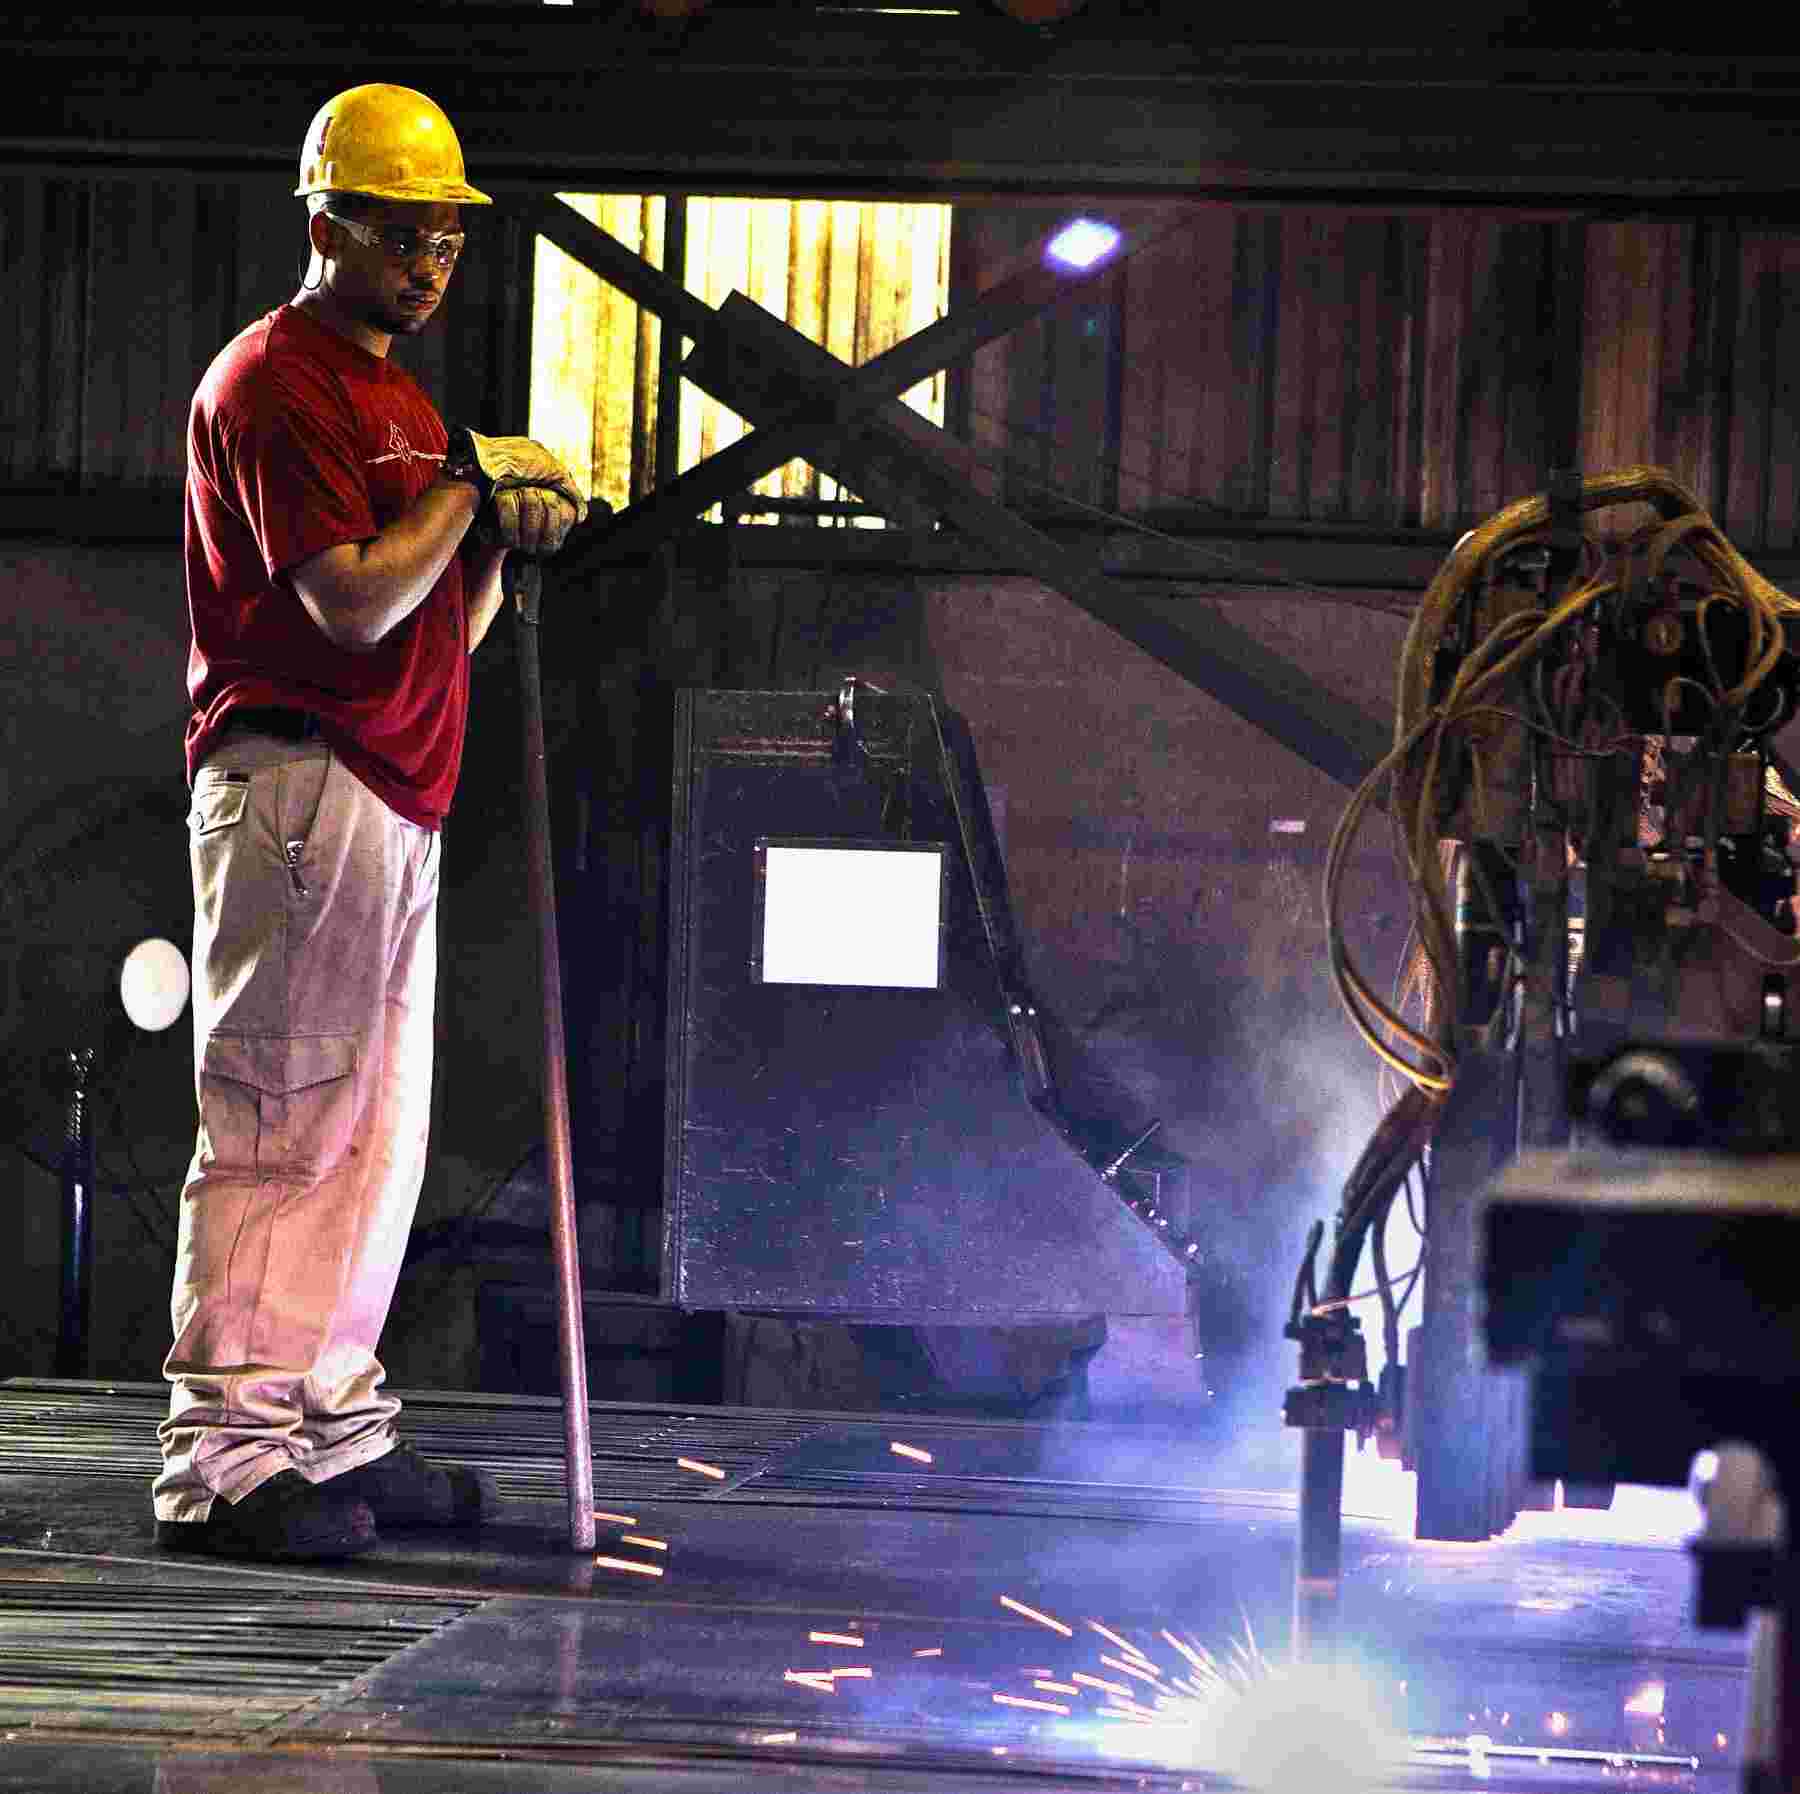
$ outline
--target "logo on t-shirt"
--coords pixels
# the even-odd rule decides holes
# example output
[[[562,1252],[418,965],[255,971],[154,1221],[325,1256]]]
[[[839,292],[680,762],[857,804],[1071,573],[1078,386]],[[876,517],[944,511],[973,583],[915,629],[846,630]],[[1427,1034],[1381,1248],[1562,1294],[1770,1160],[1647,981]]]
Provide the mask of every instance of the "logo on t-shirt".
[[[398,423],[390,420],[389,431],[389,452],[372,458],[369,465],[378,465],[389,461],[400,460],[410,465],[413,461],[442,462],[445,454],[413,449]]]

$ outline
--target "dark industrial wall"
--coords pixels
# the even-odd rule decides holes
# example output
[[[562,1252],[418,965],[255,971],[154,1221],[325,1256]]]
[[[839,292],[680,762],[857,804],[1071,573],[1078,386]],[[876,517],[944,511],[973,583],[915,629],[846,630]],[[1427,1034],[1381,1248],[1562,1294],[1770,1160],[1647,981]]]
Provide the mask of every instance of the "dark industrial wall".
[[[284,178],[226,182],[12,178],[0,179],[0,349],[16,376],[0,388],[0,445],[15,493],[88,491],[108,500],[124,493],[177,492],[184,474],[187,401],[211,357],[244,325],[292,296],[304,271],[304,213]],[[531,253],[518,224],[494,210],[469,207],[469,247],[436,325],[402,354],[450,417],[482,430],[523,427]]]
[[[1267,1284],[1355,1151],[1374,1112],[1374,1072],[1333,1009],[1323,975],[1316,891],[1341,791],[1034,582],[840,562],[819,532],[796,529],[788,568],[736,569],[718,533],[689,541],[670,566],[599,574],[549,597],[545,658],[586,1249],[594,1285],[643,1283],[656,1185],[631,1123],[659,1105],[655,826],[667,687],[683,683],[833,687],[845,672],[937,689],[968,718],[996,806],[1032,975],[1113,1102],[1165,1125],[1246,1268]],[[1799,519],[1786,300],[1793,250],[1719,220],[1573,225],[1456,215],[1340,218],[1209,209],[1105,289],[979,356],[952,409],[1019,509],[1055,514],[1053,498],[1172,523],[1240,518],[1445,533],[1539,484],[1547,444],[1562,427],[1587,465],[1659,458],[1696,483],[1746,550],[1793,544]],[[177,504],[186,400],[206,362],[238,325],[290,295],[299,269],[299,211],[283,185],[0,181],[0,334],[17,374],[0,392],[11,483],[0,507],[0,1046],[7,1195],[0,1250],[0,1372],[48,1369],[57,1267],[54,1054],[77,1027],[68,994],[92,975],[79,947],[187,927],[180,751],[185,630]],[[438,1140],[419,1217],[432,1251],[403,1280],[389,1357],[396,1382],[475,1384],[482,1374],[478,1285],[540,1276],[536,1009],[519,804],[516,674],[507,623],[480,652],[465,781],[447,831]],[[185,1021],[163,1036],[106,1043],[118,1070],[105,1105],[95,1370],[150,1376],[165,1349],[168,1242],[193,1120]],[[492,429],[523,428],[530,247],[505,219],[487,214],[438,326],[408,353],[448,415]],[[1213,604],[1342,694],[1384,713],[1409,593],[1342,590],[1318,575],[1307,589],[1191,587],[1193,604]],[[1377,972],[1398,952],[1404,902],[1374,839],[1352,880],[1355,940]],[[956,285],[971,292],[1045,217],[983,208],[959,221]],[[489,1230],[477,1250],[441,1225],[478,1207]],[[1572,341],[1581,372],[1575,396],[1546,374]]]
[[[1013,504],[1036,510],[1053,494],[1107,509],[1460,529],[1540,486],[1551,453],[1594,469],[1642,461],[1667,467],[1694,487],[1743,549],[1789,547],[1800,530],[1792,372],[1800,243],[1722,214],[1682,220],[1582,221],[1451,210],[1397,214],[1196,207],[1176,230],[1123,265],[1101,291],[982,351],[951,400],[973,443],[1005,464],[1004,490]],[[973,293],[1059,214],[1045,207],[960,208],[952,253],[954,289]]]
[[[1035,511],[1057,499],[1105,509],[1458,530],[1537,485],[1560,432],[1584,466],[1653,461],[1689,480],[1745,552],[1800,542],[1794,392],[1800,241],[1722,213],[1686,219],[1578,220],[1450,210],[1397,214],[1202,205],[1166,211],[1167,234],[1085,298],[985,349],[953,384],[953,424],[996,463],[1009,501]],[[0,350],[16,378],[0,388],[0,437],[15,493],[177,489],[187,396],[211,355],[243,323],[291,295],[300,271],[302,228],[285,179],[212,182],[0,178]],[[495,428],[518,427],[525,411],[531,257],[522,233],[499,209],[469,208],[470,247],[433,331],[403,351],[450,416]],[[958,207],[953,245],[952,302],[975,293],[1061,214],[1055,208],[1022,203]]]

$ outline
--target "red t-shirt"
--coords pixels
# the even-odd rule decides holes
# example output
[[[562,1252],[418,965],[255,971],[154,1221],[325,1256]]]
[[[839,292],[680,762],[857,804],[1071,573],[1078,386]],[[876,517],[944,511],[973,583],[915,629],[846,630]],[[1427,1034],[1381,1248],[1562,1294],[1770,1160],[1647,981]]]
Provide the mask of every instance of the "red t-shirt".
[[[189,784],[234,707],[280,705],[318,715],[322,735],[348,768],[400,816],[434,830],[449,808],[459,772],[467,716],[468,634],[462,554],[454,556],[425,600],[369,652],[352,652],[334,645],[313,620],[289,582],[288,570],[328,547],[371,539],[406,510],[439,473],[447,435],[434,406],[410,375],[286,304],[248,326],[217,355],[194,396],[189,421],[184,554],[192,637],[187,682],[194,709],[185,740]]]

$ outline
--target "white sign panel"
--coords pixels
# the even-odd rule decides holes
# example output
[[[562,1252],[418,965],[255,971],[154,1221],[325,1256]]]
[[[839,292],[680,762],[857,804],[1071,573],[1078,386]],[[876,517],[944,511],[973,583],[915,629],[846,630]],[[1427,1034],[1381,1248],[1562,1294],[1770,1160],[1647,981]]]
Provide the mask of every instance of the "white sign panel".
[[[765,850],[760,976],[767,983],[936,989],[939,984],[943,851],[769,845]]]

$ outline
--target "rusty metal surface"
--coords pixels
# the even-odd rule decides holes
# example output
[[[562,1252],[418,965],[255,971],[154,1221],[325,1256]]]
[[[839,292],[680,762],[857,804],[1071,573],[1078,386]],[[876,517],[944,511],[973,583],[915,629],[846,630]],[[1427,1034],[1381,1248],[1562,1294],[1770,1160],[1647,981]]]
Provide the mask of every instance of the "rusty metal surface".
[[[681,1305],[988,1323],[1066,1315],[1183,1313],[1186,1278],[1159,1238],[1029,1102],[1031,1069],[1014,1063],[1009,1003],[1033,1001],[1022,984],[997,852],[971,868],[941,761],[934,715],[921,700],[859,697],[867,757],[851,764],[796,755],[790,744],[809,737],[828,750],[834,735],[821,694],[688,692],[680,698],[671,929],[669,1154],[665,1230],[666,1295]],[[754,842],[765,835],[947,842],[952,862],[942,991],[761,986],[750,973]],[[745,756],[744,743],[775,737],[783,748],[767,758]],[[1000,934],[998,963],[983,921],[983,907]],[[983,841],[993,839],[981,797]]]

